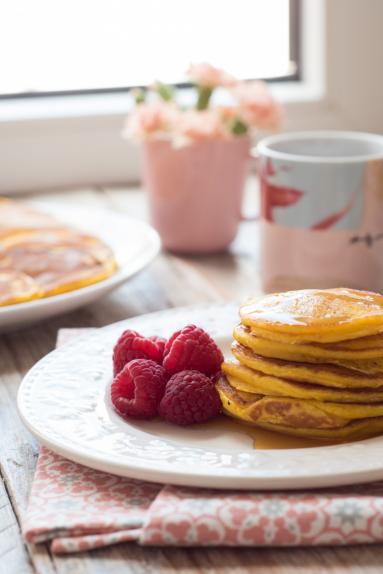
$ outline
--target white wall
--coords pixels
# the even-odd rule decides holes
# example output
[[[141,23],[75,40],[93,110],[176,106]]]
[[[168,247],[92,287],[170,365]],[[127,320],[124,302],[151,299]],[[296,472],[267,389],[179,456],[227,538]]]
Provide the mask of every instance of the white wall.
[[[348,128],[383,133],[383,78],[382,67],[383,45],[383,0],[327,0],[327,10],[326,21],[327,33],[326,54],[327,68],[326,75],[328,100],[338,107],[344,123]]]
[[[383,0],[301,0],[306,22],[303,41],[304,50],[303,55],[306,78],[312,86],[305,101],[296,100],[287,104],[288,114],[287,130],[308,129],[347,129],[383,133],[383,79],[381,59],[383,52]]]

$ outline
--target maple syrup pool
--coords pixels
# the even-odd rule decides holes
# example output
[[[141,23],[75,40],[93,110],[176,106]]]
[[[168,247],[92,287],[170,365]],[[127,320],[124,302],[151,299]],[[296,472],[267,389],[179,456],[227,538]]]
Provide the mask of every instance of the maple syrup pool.
[[[133,419],[126,421],[115,412],[115,416],[119,418],[123,427],[127,424],[141,431],[152,435],[159,440],[169,440],[182,443],[183,446],[226,449],[231,450],[268,450],[313,448],[341,444],[340,441],[324,441],[291,436],[263,429],[249,425],[223,415],[217,418],[202,424],[197,424],[183,427],[170,424],[160,419],[149,421],[134,421]]]

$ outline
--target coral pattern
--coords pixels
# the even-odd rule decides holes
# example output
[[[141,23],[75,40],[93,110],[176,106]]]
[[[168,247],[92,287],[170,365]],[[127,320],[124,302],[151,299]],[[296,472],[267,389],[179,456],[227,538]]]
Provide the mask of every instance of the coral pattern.
[[[267,546],[339,545],[383,542],[383,481],[370,484],[303,492],[240,492],[165,486],[109,475],[69,461],[43,447],[41,449],[27,513],[23,522],[23,530],[26,541],[32,544],[50,540],[52,552],[58,554],[77,552],[133,540],[143,545],[192,545]],[[60,344],[69,338],[67,331],[59,337]]]
[[[158,485],[114,476],[93,470],[65,459],[43,447],[40,454],[28,510],[23,529],[26,542],[36,543],[50,540],[52,552],[57,554],[78,552],[128,541],[135,541],[143,545],[183,545],[271,546],[334,545],[373,543],[383,542],[383,482],[356,486],[304,492],[276,493],[222,491]]]
[[[271,182],[269,178],[276,175],[276,171],[270,158],[268,158],[262,163],[259,159],[258,164],[260,175],[261,197],[261,214],[267,221],[274,222],[273,208],[278,207],[288,207],[293,205],[301,199],[303,192],[300,190],[290,187],[279,186]]]
[[[260,177],[261,199],[261,215],[268,222],[300,228],[307,228],[316,231],[322,231],[332,229],[339,224],[338,229],[358,228],[363,214],[363,205],[367,187],[358,182],[361,178],[361,174],[355,173],[352,178],[354,184],[351,186],[342,170],[342,166],[332,166],[326,181],[322,181],[322,167],[319,163],[315,167],[315,171],[310,165],[310,172],[299,166],[279,160],[267,158],[261,156],[258,161],[258,169]],[[317,183],[322,182],[319,195]],[[334,181],[342,182],[335,186]],[[278,208],[290,208],[287,212],[283,209]],[[374,180],[371,175],[368,181]],[[371,172],[367,167],[367,175]]]

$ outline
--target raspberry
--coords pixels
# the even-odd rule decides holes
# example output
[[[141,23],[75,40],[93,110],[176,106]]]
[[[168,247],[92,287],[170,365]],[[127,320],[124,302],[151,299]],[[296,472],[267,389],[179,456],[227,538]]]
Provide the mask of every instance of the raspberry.
[[[166,370],[171,374],[186,370],[197,370],[209,376],[216,374],[219,370],[224,359],[221,351],[212,338],[203,330],[193,325],[188,325],[181,330],[174,333],[168,341],[165,346],[163,365]]]
[[[166,339],[158,336],[153,335],[155,336],[150,336],[149,339],[154,342],[157,346],[161,355],[161,363],[162,363],[164,352],[166,341]]]
[[[166,386],[165,393],[159,405],[159,412],[160,416],[169,422],[179,425],[189,425],[195,423],[202,423],[218,415],[221,411],[221,402],[217,391],[211,380],[206,375],[194,370],[185,370],[172,376]]]
[[[165,340],[155,336],[147,338],[132,330],[126,330],[120,336],[113,350],[113,354],[114,376],[116,376],[124,367],[128,362],[134,359],[149,359],[161,364],[163,357],[165,342]]]
[[[130,417],[140,419],[150,419],[157,415],[159,404],[164,393],[167,378],[166,373],[162,366],[151,360],[143,359],[135,359],[126,364],[122,371],[120,371],[113,381],[111,388],[111,399],[115,409],[124,417]]]

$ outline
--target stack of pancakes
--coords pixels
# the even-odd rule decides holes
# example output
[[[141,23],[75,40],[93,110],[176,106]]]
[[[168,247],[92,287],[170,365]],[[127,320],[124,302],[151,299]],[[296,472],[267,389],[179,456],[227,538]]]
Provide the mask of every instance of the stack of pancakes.
[[[339,288],[326,290],[302,290],[268,295],[263,298],[249,301],[240,308],[240,324],[234,328],[232,351],[235,359],[225,361],[222,368],[224,374],[217,384],[224,410],[228,415],[270,430],[305,437],[340,440],[363,438],[383,432],[383,296],[369,292]]]
[[[61,223],[52,217],[16,202],[0,198],[0,306],[20,303],[69,291],[100,281],[111,275],[117,267],[113,253],[109,247],[98,238],[84,234]]]

